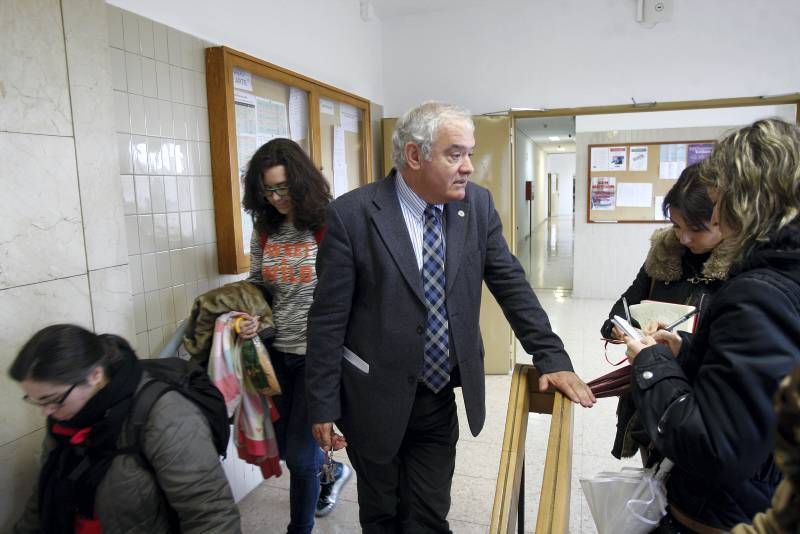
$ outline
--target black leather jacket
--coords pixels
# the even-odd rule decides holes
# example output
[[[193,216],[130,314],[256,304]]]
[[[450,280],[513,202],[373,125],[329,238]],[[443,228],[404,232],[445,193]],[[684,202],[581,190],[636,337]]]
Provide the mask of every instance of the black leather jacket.
[[[664,345],[643,349],[634,362],[632,389],[640,419],[659,452],[676,462],[666,486],[670,503],[700,522],[725,530],[740,522],[748,522],[758,512],[768,508],[772,494],[781,477],[772,456],[776,418],[772,405],[772,397],[781,379],[800,363],[800,229],[794,228],[784,234],[785,239],[752,253],[715,295],[694,336],[684,336],[684,342],[677,360]]]

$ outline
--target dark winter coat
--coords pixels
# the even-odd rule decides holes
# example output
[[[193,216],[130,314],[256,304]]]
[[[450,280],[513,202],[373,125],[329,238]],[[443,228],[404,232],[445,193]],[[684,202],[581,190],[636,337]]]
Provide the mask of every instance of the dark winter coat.
[[[722,284],[728,275],[729,262],[713,251],[702,255],[693,254],[679,242],[672,228],[660,228],[651,235],[651,246],[648,255],[635,280],[613,307],[609,315],[609,319],[615,315],[625,316],[622,296],[626,299],[629,305],[637,304],[643,300],[650,300],[698,306],[702,298],[704,310],[710,303],[710,297]],[[624,393],[620,398],[617,409],[617,431],[611,453],[617,458],[633,456],[640,447],[648,444],[649,440],[638,421],[634,404],[629,393]],[[602,337],[611,338],[613,324],[607,319],[601,330]]]
[[[122,454],[116,457],[98,487],[95,499],[96,512],[104,534],[130,533],[153,534],[170,534],[171,528],[165,497],[178,515],[183,534],[204,533],[236,534],[241,532],[239,513],[213,443],[210,429],[200,409],[178,392],[166,392],[154,405],[142,433],[142,451],[158,474],[143,466],[141,460],[130,454]],[[13,531],[17,534],[40,533],[38,503],[38,491],[35,487],[23,515]],[[55,444],[48,435],[43,446],[43,459],[47,456]],[[124,427],[119,439],[119,446],[122,450],[128,445],[126,439],[127,432]]]
[[[781,478],[773,458],[776,417],[771,400],[781,379],[800,364],[800,228],[794,227],[783,232],[780,238],[752,253],[731,275],[730,280],[719,289],[693,337],[685,336],[680,355],[676,359],[664,345],[646,347],[634,360],[632,391],[640,419],[658,451],[676,463],[667,483],[668,498],[672,506],[700,522],[716,528],[728,529],[740,522],[749,522],[755,514],[768,508],[773,493]]]

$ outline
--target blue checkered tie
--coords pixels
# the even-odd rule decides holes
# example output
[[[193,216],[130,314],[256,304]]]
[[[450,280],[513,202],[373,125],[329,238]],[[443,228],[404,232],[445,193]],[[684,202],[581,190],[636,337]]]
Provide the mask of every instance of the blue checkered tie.
[[[445,298],[445,267],[444,244],[441,220],[441,209],[429,204],[424,211],[425,223],[423,236],[422,265],[422,279],[427,311],[427,323],[423,369],[421,379],[433,392],[438,393],[449,381],[449,339],[448,322]]]

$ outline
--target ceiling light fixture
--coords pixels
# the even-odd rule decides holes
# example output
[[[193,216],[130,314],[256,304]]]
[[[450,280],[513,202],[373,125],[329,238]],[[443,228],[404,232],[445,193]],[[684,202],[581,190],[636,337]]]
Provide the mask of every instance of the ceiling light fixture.
[[[549,136],[548,139],[553,142],[556,142],[560,140],[560,137],[558,136]]]

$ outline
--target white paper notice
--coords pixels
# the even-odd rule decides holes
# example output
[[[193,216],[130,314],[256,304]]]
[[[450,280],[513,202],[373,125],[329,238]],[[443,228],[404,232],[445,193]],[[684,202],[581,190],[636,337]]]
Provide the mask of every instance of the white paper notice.
[[[659,178],[663,179],[677,179],[686,166],[687,152],[686,144],[661,144],[660,149]]]
[[[255,135],[256,131],[256,103],[254,95],[237,91],[234,96],[236,127],[237,134]]]
[[[237,146],[238,166],[242,177],[246,171],[247,165],[258,147],[261,146],[258,142],[257,137],[253,135],[239,134],[237,137]]]
[[[652,184],[648,183],[640,183],[620,182],[617,188],[617,207],[646,207],[648,208],[652,206]]]
[[[335,110],[333,101],[328,100],[324,99],[320,99],[320,113],[324,114],[333,115]]]
[[[608,170],[609,156],[609,151],[608,147],[592,147],[590,156],[591,166],[591,171],[603,171]]]
[[[241,174],[244,174],[247,165],[257,147],[256,132],[256,103],[254,95],[240,91],[236,91],[234,95],[235,122],[236,126],[238,166]]]
[[[251,91],[253,90],[251,73],[240,69],[234,69],[233,72],[234,90],[240,90]]]
[[[340,104],[340,123],[343,129],[348,132],[359,133],[359,126],[360,110],[348,104]]]
[[[623,146],[621,147],[608,147],[608,170],[627,170],[627,148]]]
[[[343,128],[334,126],[333,129],[333,182],[333,193],[335,198],[346,192],[348,188],[347,169],[345,146],[345,133]]]
[[[630,156],[629,171],[646,171],[648,166],[648,146],[630,146]]]
[[[271,138],[288,136],[288,127],[286,109],[286,105],[282,102],[274,101],[266,98],[256,97],[257,123],[257,134],[261,136]]]
[[[250,236],[252,236],[253,231],[253,227],[252,216],[243,209],[241,210],[242,224],[242,232],[243,240],[242,238],[243,248],[244,254],[250,254]]]
[[[288,111],[289,117],[289,130],[291,139],[297,141],[304,139],[308,137],[308,98],[306,92],[298,88],[290,87],[289,98],[289,107]]]
[[[254,108],[256,104],[256,96],[251,93],[245,91],[239,90],[235,90],[234,95],[234,100],[235,104],[244,104],[250,106]]]
[[[654,215],[654,220],[660,221],[661,220],[668,220],[664,216],[662,210],[662,206],[665,196],[655,196]]]

